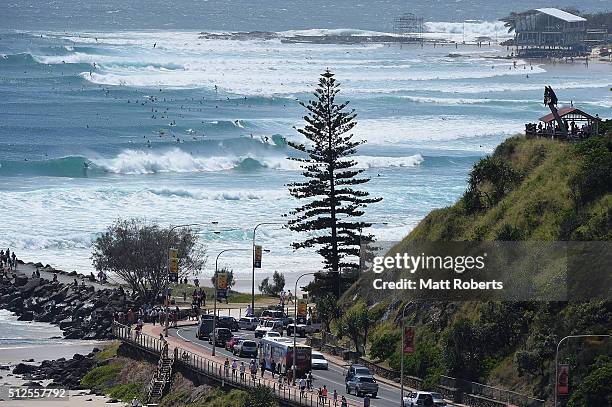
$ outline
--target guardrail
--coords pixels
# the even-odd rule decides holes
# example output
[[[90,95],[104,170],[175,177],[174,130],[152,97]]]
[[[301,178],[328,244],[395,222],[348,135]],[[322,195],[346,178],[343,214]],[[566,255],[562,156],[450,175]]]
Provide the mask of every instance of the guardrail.
[[[197,354],[180,347],[175,347],[173,353],[174,363],[225,384],[240,388],[254,388],[258,386],[268,387],[279,400],[293,406],[310,407],[341,407],[340,394],[336,403],[332,398],[330,393],[324,401],[318,394],[308,390],[303,392],[297,387],[282,381],[260,376],[261,371],[254,375],[250,373],[248,365],[245,364],[245,372],[241,375],[239,366],[234,372],[231,367],[226,368],[224,364]],[[133,344],[150,352],[157,354],[169,351],[166,342],[143,333],[139,333],[127,326],[114,321],[112,330],[114,335],[120,340]],[[359,407],[362,405],[348,402],[346,407]],[[371,406],[376,407],[373,399]]]
[[[441,384],[450,387],[459,388],[465,393],[479,396],[517,406],[524,407],[543,407],[545,402],[546,401],[508,390],[482,384],[445,376],[441,376]]]

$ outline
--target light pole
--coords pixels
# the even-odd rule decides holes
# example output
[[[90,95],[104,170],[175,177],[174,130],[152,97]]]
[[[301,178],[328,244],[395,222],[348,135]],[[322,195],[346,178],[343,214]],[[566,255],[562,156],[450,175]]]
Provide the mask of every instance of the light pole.
[[[254,313],[255,293],[255,251],[256,233],[257,229],[261,226],[276,225],[285,225],[284,223],[278,222],[263,222],[258,224],[253,228],[252,249],[252,285],[251,308]]]
[[[214,278],[215,282],[214,287],[214,292],[213,323],[212,342],[213,346],[212,351],[212,356],[216,356],[216,331],[215,333],[216,328],[217,310],[217,303],[218,297],[217,299],[218,279],[218,262],[219,258],[223,253],[231,251],[248,251],[248,249],[238,248],[228,248],[220,251],[216,257],[215,264],[215,271]]]
[[[164,336],[168,338],[169,320],[169,295],[168,291],[169,287],[169,274],[170,270],[169,269],[170,263],[169,258],[166,261],[167,265],[166,270],[166,286],[164,291],[165,307],[165,321]],[[192,223],[190,224],[184,224],[171,226],[168,233],[168,237],[166,243],[166,252],[163,256],[169,256],[170,245],[170,241],[172,233],[175,229],[180,228],[187,227],[209,225],[206,223]],[[218,225],[218,221],[212,221],[211,224],[214,225]]]
[[[404,407],[404,354],[405,332],[405,323],[404,319],[406,310],[408,305],[411,304],[411,301],[404,305],[402,310],[401,331],[401,350],[400,348],[401,353],[400,376],[400,406]]]
[[[561,343],[567,339],[573,338],[598,337],[602,337],[600,338],[606,337],[610,338],[612,335],[606,334],[597,334],[593,335],[587,334],[582,335],[570,335],[563,338],[558,342],[556,351],[555,362],[555,377],[554,400],[554,407],[557,407],[557,401],[558,379],[558,358],[559,350]]]
[[[298,281],[303,277],[309,275],[315,275],[315,272],[309,272],[301,275],[296,279],[295,285],[294,298],[295,296],[294,305],[294,311],[293,334],[293,357],[292,370],[292,374],[293,386],[296,382],[296,374],[297,352],[297,343],[296,345],[297,338],[297,306],[298,300],[297,295]]]

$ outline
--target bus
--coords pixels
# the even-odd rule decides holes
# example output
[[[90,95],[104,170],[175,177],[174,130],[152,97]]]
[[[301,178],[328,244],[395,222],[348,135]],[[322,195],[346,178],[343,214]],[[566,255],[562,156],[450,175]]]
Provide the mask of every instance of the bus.
[[[293,366],[293,338],[264,338],[260,340],[259,347],[259,362],[265,361],[266,370],[271,370],[271,364],[273,360],[276,365],[281,367],[281,372],[291,371]],[[297,343],[296,366],[296,378],[305,377],[306,373],[311,370],[311,347]]]

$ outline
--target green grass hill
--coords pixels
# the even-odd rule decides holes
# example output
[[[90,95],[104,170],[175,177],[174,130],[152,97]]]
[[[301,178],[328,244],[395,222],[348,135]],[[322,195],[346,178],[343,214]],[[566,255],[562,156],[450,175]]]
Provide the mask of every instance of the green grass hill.
[[[454,205],[432,211],[393,250],[398,250],[411,241],[612,241],[612,134],[575,143],[569,143],[546,139],[509,138],[497,147],[494,153],[475,164],[470,174],[466,192]],[[544,399],[550,399],[554,380],[554,359],[557,341],[566,335],[582,333],[612,333],[612,303],[608,301],[573,302],[460,302],[424,301],[409,305],[408,322],[416,326],[417,351],[408,357],[406,373],[425,378],[432,386],[441,374],[496,385]],[[612,341],[576,341],[567,342],[561,355],[563,362],[570,364],[572,397],[568,401],[570,406],[612,405],[608,384],[612,379]],[[385,297],[370,290],[371,275],[364,274],[343,297],[345,308],[350,308],[355,299],[363,298],[374,314],[367,347],[369,357],[399,370],[399,312],[408,299],[399,301]]]

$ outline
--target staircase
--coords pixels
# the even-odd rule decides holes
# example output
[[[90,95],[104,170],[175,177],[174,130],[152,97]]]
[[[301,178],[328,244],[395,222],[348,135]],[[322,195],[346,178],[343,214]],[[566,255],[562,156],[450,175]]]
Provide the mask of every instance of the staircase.
[[[166,389],[169,385],[171,381],[173,359],[166,356],[165,357],[162,351],[162,354],[159,360],[157,371],[151,380],[148,388],[147,403],[158,401],[162,398]]]

